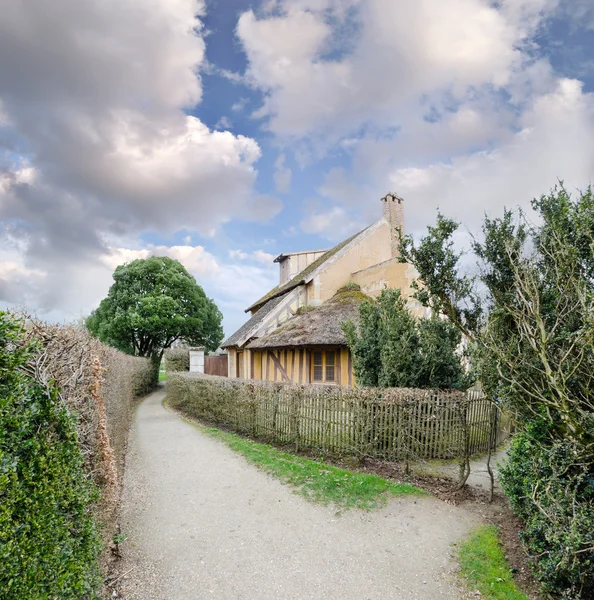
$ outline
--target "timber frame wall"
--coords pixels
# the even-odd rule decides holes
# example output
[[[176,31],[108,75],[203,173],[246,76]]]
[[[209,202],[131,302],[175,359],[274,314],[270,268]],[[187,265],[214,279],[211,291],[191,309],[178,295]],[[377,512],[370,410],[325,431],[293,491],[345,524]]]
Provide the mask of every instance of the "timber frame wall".
[[[334,351],[336,355],[336,380],[335,385],[350,386],[354,385],[354,379],[351,356],[348,348],[333,346],[314,346],[310,347],[296,347],[276,349],[246,349],[240,350],[229,348],[229,377],[252,379],[260,381],[269,381],[301,384],[312,383],[311,370],[312,352],[317,351]]]

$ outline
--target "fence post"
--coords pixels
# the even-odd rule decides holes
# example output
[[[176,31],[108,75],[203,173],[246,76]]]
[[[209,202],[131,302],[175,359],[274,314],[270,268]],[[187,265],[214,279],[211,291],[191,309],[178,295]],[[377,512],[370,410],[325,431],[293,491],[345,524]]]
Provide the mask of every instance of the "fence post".
[[[292,435],[294,442],[296,452],[300,451],[299,450],[300,435],[299,426],[299,404],[301,400],[301,389],[295,389],[294,392],[296,393],[290,395],[291,401],[291,423]]]
[[[469,455],[470,439],[467,417],[468,407],[468,398],[466,398],[458,403],[458,407],[463,436],[462,445],[462,455],[460,465],[458,489],[463,489],[470,474],[470,459]]]

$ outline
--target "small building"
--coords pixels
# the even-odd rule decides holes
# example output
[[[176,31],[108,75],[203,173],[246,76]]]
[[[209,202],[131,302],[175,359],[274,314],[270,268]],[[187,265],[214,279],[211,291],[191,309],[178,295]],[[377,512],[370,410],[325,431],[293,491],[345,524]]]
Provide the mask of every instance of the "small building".
[[[328,250],[311,251],[282,254],[274,260],[280,265],[279,284],[246,309],[252,317],[220,346],[228,350],[228,368],[230,377],[301,383],[315,383],[352,385],[354,379],[351,357],[341,325],[344,321],[358,319],[358,305],[367,297],[377,297],[383,288],[399,288],[415,314],[422,315],[425,311],[412,297],[412,282],[417,278],[413,267],[398,261],[399,232],[404,226],[403,200],[395,194],[388,194],[382,200],[382,218],[371,225]]]

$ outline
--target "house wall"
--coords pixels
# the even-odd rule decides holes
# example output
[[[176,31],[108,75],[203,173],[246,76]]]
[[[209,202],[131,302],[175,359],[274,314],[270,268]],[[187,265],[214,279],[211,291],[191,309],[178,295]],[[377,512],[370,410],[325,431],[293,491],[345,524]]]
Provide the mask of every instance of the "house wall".
[[[293,290],[287,300],[267,317],[258,331],[254,333],[255,337],[260,337],[274,330],[296,314],[300,307],[308,305],[318,305],[334,296],[338,289],[350,282],[359,284],[363,292],[373,297],[377,297],[384,287],[397,288],[401,289],[404,296],[409,299],[409,306],[416,316],[423,316],[425,311],[418,302],[411,299],[412,293],[411,285],[416,276],[414,269],[408,265],[399,263],[397,258],[391,258],[390,227],[387,222],[380,222],[378,226],[343,255],[329,260],[324,270],[310,282]]]
[[[417,279],[417,273],[412,265],[399,263],[397,257],[352,274],[351,281],[360,285],[362,291],[366,294],[372,297],[377,297],[384,288],[395,288],[400,289],[403,297],[408,299],[408,307],[413,314],[418,317],[422,317],[429,316],[427,310],[417,301],[412,298],[413,292],[412,283]]]
[[[314,348],[289,348],[287,349],[256,349],[252,351],[253,357],[253,367],[252,378],[258,380],[283,382],[287,381],[298,384],[304,384],[311,383],[310,376],[311,353]],[[349,350],[345,347],[338,348],[334,347],[323,348],[323,350],[339,350],[339,359],[337,363],[337,385],[349,386],[354,384],[354,378]]]
[[[325,253],[326,249],[321,251],[303,252],[288,254],[280,263],[280,285],[282,285],[290,280]]]
[[[381,221],[378,227],[361,239],[349,250],[341,256],[331,258],[322,272],[307,284],[306,295],[307,303],[314,305],[319,304],[331,298],[339,288],[352,281],[352,274],[391,259],[390,228],[387,222]]]

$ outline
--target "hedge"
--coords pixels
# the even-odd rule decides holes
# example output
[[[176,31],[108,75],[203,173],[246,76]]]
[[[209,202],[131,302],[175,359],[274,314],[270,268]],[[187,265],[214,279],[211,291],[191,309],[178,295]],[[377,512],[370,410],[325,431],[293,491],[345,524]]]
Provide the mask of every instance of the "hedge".
[[[56,401],[71,421],[75,436],[74,442],[82,457],[82,470],[86,480],[94,491],[86,500],[100,533],[103,550],[91,570],[100,565],[99,571],[104,575],[112,558],[110,550],[116,529],[117,513],[123,476],[123,465],[127,438],[138,396],[149,391],[152,384],[152,365],[148,359],[129,356],[99,342],[80,327],[48,324],[24,315],[4,315],[7,322],[19,323],[17,336],[11,344],[28,356],[23,370],[44,389],[55,390]],[[54,598],[49,595],[43,595],[39,598]],[[0,573],[0,590],[2,587],[2,573]],[[21,597],[36,598],[35,594]]]
[[[502,433],[502,420],[496,417],[496,408],[481,393],[456,391],[401,388],[351,388],[332,385],[298,384],[238,379],[193,373],[172,373],[167,380],[167,400],[170,406],[193,418],[255,437],[343,455],[370,456],[381,459],[398,460],[440,458],[461,458],[486,450],[496,430]]]
[[[542,582],[545,590],[559,597],[575,600],[585,600],[594,598],[594,457],[591,453],[587,460],[580,457],[578,448],[568,441],[547,443],[545,420],[529,423],[525,430],[516,436],[508,452],[508,460],[500,472],[501,483],[515,513],[521,517],[525,526],[520,536],[533,558],[533,569],[537,578]]]
[[[8,315],[0,311],[0,565],[0,597],[34,600],[95,598],[101,580],[97,560],[101,545],[91,507],[97,496],[97,489],[85,474],[81,449],[78,444],[75,421],[61,400],[56,386],[51,383],[39,384],[30,373],[29,362],[34,356],[36,349],[33,343],[24,341],[22,326]]]
[[[165,368],[167,372],[174,372],[189,371],[190,364],[189,351],[187,348],[170,348],[164,353],[165,363]]]

